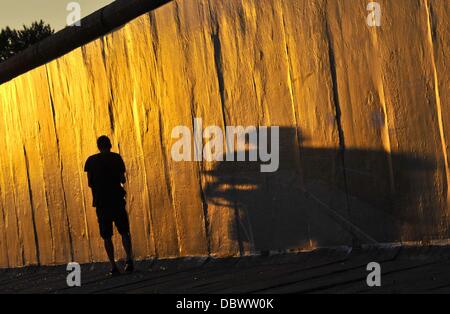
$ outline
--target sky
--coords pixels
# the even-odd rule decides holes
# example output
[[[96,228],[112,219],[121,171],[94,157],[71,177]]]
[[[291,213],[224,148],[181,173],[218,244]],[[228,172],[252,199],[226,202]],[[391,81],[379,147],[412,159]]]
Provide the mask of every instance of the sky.
[[[34,21],[43,20],[48,23],[57,31],[65,27],[67,23],[67,17],[71,12],[67,10],[67,5],[72,2],[76,2],[79,3],[81,10],[81,17],[84,17],[108,4],[114,2],[114,0],[0,0],[0,29],[9,26],[12,28],[21,28],[23,24],[29,25]]]

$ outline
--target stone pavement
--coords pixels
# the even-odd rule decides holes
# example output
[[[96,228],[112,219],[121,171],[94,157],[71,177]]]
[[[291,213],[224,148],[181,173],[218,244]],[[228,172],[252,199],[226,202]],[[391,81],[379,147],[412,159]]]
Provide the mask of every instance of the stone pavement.
[[[66,284],[67,271],[65,266],[46,267],[30,267],[18,269],[0,269],[0,293],[140,293],[201,294],[246,293],[269,294],[300,293],[450,293],[450,247],[439,246],[427,247],[404,247],[369,248],[354,250],[348,248],[320,249],[311,252],[221,259],[205,258],[185,258],[170,260],[150,260],[137,262],[135,273],[129,275],[125,274],[112,278],[107,276],[108,264],[102,263],[82,265],[82,288],[69,288]],[[382,268],[382,288],[369,288],[366,284],[367,271],[366,267],[369,262],[379,262]]]

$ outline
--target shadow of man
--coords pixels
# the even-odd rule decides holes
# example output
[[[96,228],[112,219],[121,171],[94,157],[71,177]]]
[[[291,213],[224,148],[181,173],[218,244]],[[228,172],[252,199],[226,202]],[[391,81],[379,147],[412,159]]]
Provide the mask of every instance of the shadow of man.
[[[105,249],[112,267],[111,271],[111,275],[119,274],[120,272],[115,262],[114,247],[112,240],[114,223],[122,238],[123,246],[127,256],[127,261],[125,267],[125,272],[131,272],[134,270],[132,254],[132,248],[128,215],[126,211],[126,202],[125,200],[126,192],[122,185],[126,183],[125,173],[126,168],[122,158],[119,154],[111,152],[112,145],[110,139],[106,136],[100,136],[97,141],[97,146],[100,152],[88,158],[85,165],[85,170],[88,176],[88,184],[92,191],[93,199],[93,205],[96,209],[100,232],[100,234],[104,241]]]

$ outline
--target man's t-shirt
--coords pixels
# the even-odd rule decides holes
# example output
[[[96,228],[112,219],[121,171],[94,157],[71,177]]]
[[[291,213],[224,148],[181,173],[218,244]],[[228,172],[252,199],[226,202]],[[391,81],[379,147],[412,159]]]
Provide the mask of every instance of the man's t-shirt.
[[[122,186],[124,178],[124,174],[126,171],[124,162],[120,155],[115,153],[110,152],[108,153],[100,153],[89,157],[86,162],[84,170],[89,173],[89,185],[92,189],[94,202],[93,207],[113,206],[122,200],[125,195],[125,191]]]

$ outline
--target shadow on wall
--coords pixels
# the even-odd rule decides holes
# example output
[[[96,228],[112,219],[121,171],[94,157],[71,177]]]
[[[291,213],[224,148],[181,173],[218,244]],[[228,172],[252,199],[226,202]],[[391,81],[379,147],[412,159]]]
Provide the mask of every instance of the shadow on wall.
[[[205,198],[208,205],[230,211],[234,221],[230,238],[238,241],[241,253],[248,251],[262,251],[282,249],[305,248],[362,243],[414,241],[448,238],[448,226],[446,216],[446,185],[445,168],[439,169],[435,158],[430,157],[388,153],[380,151],[354,149],[312,148],[304,146],[304,141],[299,138],[296,128],[280,128],[280,160],[279,171],[272,173],[260,173],[260,162],[218,162],[213,170],[203,172],[209,182],[204,189]],[[250,151],[246,150],[247,158]]]

